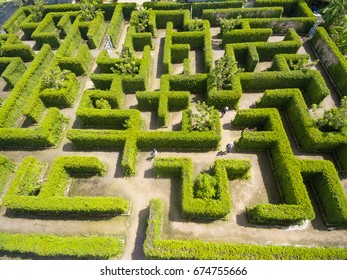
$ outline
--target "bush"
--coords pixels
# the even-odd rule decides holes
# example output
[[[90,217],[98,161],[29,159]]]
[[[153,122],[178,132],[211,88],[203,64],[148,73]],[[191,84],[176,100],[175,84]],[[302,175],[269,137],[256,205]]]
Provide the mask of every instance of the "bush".
[[[32,258],[47,258],[62,259],[66,258],[81,259],[108,259],[118,257],[120,256],[124,249],[124,243],[117,238],[109,236],[61,236],[45,234],[24,234],[0,233],[0,252],[6,254],[8,253],[15,254]]]
[[[174,63],[182,63],[184,59],[189,58],[190,46],[189,44],[175,44],[171,46],[171,62]]]
[[[28,7],[22,7],[15,11],[15,12],[3,25],[3,29],[8,33],[17,33],[19,30],[21,24],[26,18],[30,8]]]
[[[124,22],[123,9],[122,5],[116,5],[114,12],[111,19],[107,33],[110,37],[112,43],[114,47],[116,46],[118,41],[122,26]]]
[[[12,58],[2,57],[0,59],[0,72],[2,77],[6,82],[9,87],[12,88],[14,87],[23,75],[27,68],[26,67],[22,59],[16,57]]]

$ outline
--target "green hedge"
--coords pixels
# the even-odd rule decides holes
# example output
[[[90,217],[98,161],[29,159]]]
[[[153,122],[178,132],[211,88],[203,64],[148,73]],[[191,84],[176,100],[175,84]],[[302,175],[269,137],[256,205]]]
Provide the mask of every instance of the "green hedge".
[[[215,9],[207,9],[203,10],[202,15],[202,19],[205,19],[209,21],[212,27],[216,27],[219,26],[219,18],[227,18],[225,19],[235,18],[239,15],[246,19],[251,18],[280,18],[283,12],[283,7],[262,7],[260,8],[237,8]]]
[[[5,41],[5,42],[1,44],[0,48],[1,56],[4,57],[20,57],[23,61],[28,62],[32,61],[35,56],[34,52],[29,45],[24,44],[20,39],[17,34],[1,34],[0,37],[1,40]]]
[[[28,12],[29,14],[29,7],[22,7],[15,11],[15,12],[3,25],[3,29],[8,33],[16,33],[19,31],[21,23],[26,19]]]
[[[299,223],[307,219],[312,220],[315,216],[313,209],[302,178],[300,169],[291,149],[290,144],[283,127],[280,115],[276,109],[255,109],[253,110],[239,110],[233,122],[236,127],[260,127],[262,131],[256,132],[243,132],[241,137],[236,143],[237,150],[250,151],[268,150],[270,153],[270,157],[273,164],[274,174],[279,186],[280,195],[285,205],[262,204],[248,207],[247,211],[250,221],[255,223],[275,225],[286,225]]]
[[[284,53],[295,54],[301,46],[302,42],[299,36],[294,29],[289,29],[285,36],[284,40],[279,42],[255,42],[235,43],[226,45],[225,49],[233,48],[236,57],[238,61],[244,61],[248,51],[249,46],[253,46],[256,47],[261,61],[267,61],[272,60],[276,54],[280,54]]]
[[[70,157],[60,157],[55,160],[46,182],[41,186],[39,186],[39,194],[34,196],[26,193],[23,196],[19,191],[22,185],[23,177],[21,171],[16,175],[11,184],[8,192],[4,198],[4,206],[17,212],[28,212],[38,214],[63,215],[70,214],[97,215],[95,214],[112,215],[124,213],[129,210],[129,202],[120,197],[65,197],[64,193],[70,177],[79,177],[84,174],[102,176],[105,172],[105,166],[95,157],[86,157],[72,156]],[[24,170],[25,173],[32,174],[31,164],[25,160],[20,167],[20,171]]]
[[[104,16],[101,12],[97,12],[95,18],[90,22],[88,22],[88,31],[86,35],[87,43],[88,41],[88,46],[92,49],[98,48],[100,44],[104,34],[105,28]]]
[[[124,243],[116,237],[108,236],[61,236],[46,234],[24,234],[0,233],[0,251],[3,255],[9,253],[32,258],[50,258],[59,259],[63,258],[82,259],[108,259],[118,257],[121,255],[124,249]]]
[[[0,155],[0,198],[2,197],[2,193],[11,174],[14,172],[15,168],[15,164],[11,161],[5,156]]]
[[[32,91],[37,85],[41,76],[45,70],[48,65],[50,64],[53,57],[53,53],[48,45],[45,45],[41,50],[36,56],[35,60],[31,63],[27,70],[22,77],[17,83],[10,95],[2,105],[0,109],[0,127],[12,127],[21,114],[22,109]]]
[[[257,29],[239,29],[241,30],[236,29],[228,32],[224,32],[222,35],[222,45],[224,45],[232,43],[253,42],[261,42],[264,41],[265,43],[272,34],[272,29],[270,28],[259,28]]]
[[[174,63],[182,63],[184,59],[189,58],[190,46],[189,44],[175,44],[171,46],[171,62]]]
[[[253,72],[255,69],[259,61],[259,56],[256,47],[252,45],[250,45],[248,49],[248,51],[246,59],[246,71],[249,72]]]
[[[10,58],[5,57],[1,57],[0,60],[0,71],[1,75],[6,82],[9,87],[12,88],[14,87],[23,75],[27,68],[26,67],[22,59],[18,57]]]
[[[306,103],[300,90],[296,89],[284,89],[280,90],[267,90],[258,104],[261,107],[276,107],[285,109],[287,115],[297,141],[299,144],[301,149],[309,152],[316,151],[336,151],[338,157],[343,150],[340,149],[340,145],[346,144],[346,137],[344,133],[336,132],[321,132],[316,125],[308,110]],[[344,168],[345,164],[342,155],[341,162]]]
[[[59,48],[60,44],[60,41],[59,34],[57,33],[54,21],[54,14],[49,14],[41,21],[31,36],[36,42],[40,47],[44,44],[48,44],[52,47],[51,48],[55,49]]]
[[[46,107],[56,107],[60,108],[71,107],[74,103],[79,91],[79,83],[76,77],[73,73],[72,73],[67,76],[67,80],[64,81],[65,85],[65,86],[58,90],[56,89],[48,89],[50,88],[45,89],[40,93],[40,97],[44,103]]]
[[[61,114],[57,108],[49,108],[45,116],[39,125],[32,128],[1,128],[0,145],[1,148],[11,148],[9,149],[18,148],[38,148],[51,147],[56,145],[61,138],[62,133],[63,129],[63,125],[67,122],[67,119]]]
[[[240,178],[247,178],[250,167],[250,161],[224,160],[216,160],[212,169],[213,176],[218,183],[218,188],[216,191],[218,194],[218,198],[212,198],[204,199],[196,197],[194,189],[193,170],[192,160],[188,158],[155,158],[153,165],[153,169],[155,174],[160,177],[165,177],[172,176],[181,178],[181,194],[182,198],[181,207],[182,209],[181,216],[191,218],[216,219],[220,219],[224,218],[229,214],[231,207],[229,188],[229,180]]]
[[[337,172],[332,162],[328,161],[314,160],[301,160],[300,163],[303,177],[311,182],[322,212],[325,221],[328,226],[347,226],[347,198],[341,183]]]
[[[329,73],[334,82],[343,96],[347,95],[347,78],[346,80],[347,72],[347,61],[341,53],[335,43],[331,39],[329,35],[323,27],[319,27],[310,42],[313,47],[317,53],[321,62],[322,62]]]
[[[149,207],[149,217],[147,221],[146,237],[144,243],[143,249],[147,259],[180,259],[203,260],[238,260],[242,259],[249,260],[288,260],[292,259],[296,260],[300,259],[307,260],[347,259],[347,252],[345,248],[331,247],[316,247],[265,245],[249,244],[235,244],[224,242],[205,242],[200,240],[194,239],[179,240],[162,238],[162,231],[164,227],[163,219],[164,211],[163,203],[158,199],[151,199]]]
[[[316,71],[308,71],[305,73],[301,71],[292,71],[288,72],[280,71],[267,71],[269,72],[246,73],[240,73],[239,76],[241,81],[242,89],[245,91],[257,91],[267,89],[295,88],[304,89],[305,93],[305,100],[310,104],[320,104],[323,99],[330,94],[330,92],[324,81],[323,77],[321,76],[320,72]]]

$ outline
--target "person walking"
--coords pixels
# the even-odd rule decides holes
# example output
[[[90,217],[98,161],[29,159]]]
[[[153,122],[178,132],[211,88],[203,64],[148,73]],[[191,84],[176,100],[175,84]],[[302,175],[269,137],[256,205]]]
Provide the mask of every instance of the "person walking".
[[[227,153],[231,153],[233,146],[233,144],[229,143],[226,145],[226,151]]]
[[[227,106],[226,107],[225,106],[221,112],[221,119],[229,109]]]
[[[155,157],[157,154],[158,153],[156,149],[153,149],[151,152],[151,157]]]

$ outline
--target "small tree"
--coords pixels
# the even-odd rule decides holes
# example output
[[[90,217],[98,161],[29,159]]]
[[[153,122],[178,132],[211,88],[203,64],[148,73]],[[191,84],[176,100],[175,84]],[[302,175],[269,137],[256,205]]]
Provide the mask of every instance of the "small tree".
[[[95,107],[98,109],[111,109],[111,105],[109,103],[106,99],[100,98],[101,99],[97,99],[95,102]]]
[[[346,55],[347,53],[347,17],[345,16],[339,26],[334,26],[332,29],[332,37],[338,47],[343,54]]]
[[[329,110],[325,110],[323,116],[316,119],[316,123],[320,128],[325,129],[339,131],[343,128],[347,126],[347,98],[346,96],[342,98],[341,103],[339,108],[334,108]]]
[[[328,5],[324,8],[322,10],[322,16],[325,22],[324,25],[325,23],[326,28],[330,29],[333,25],[338,25],[342,22],[344,15],[344,0],[330,0]]]
[[[148,27],[149,17],[150,13],[150,9],[146,9],[148,8],[141,6],[143,5],[137,5],[137,15],[133,21],[132,23],[135,25],[136,32],[140,32],[141,33],[146,32],[146,31]]]
[[[91,21],[95,18],[97,10],[96,11],[96,7],[97,1],[93,0],[82,0],[79,5],[81,10],[81,16],[83,21]]]
[[[214,81],[216,85],[218,90],[229,87],[233,77],[239,73],[244,71],[244,69],[240,68],[237,67],[237,62],[234,60],[228,61],[226,57],[224,55],[223,57],[219,59],[216,63],[215,68],[212,69],[211,73],[214,78]]]
[[[191,123],[193,130],[202,131],[207,131],[211,129],[212,123],[211,117],[213,112],[214,108],[213,106],[210,107],[203,102],[198,101],[196,105],[197,110],[198,112],[197,113],[193,113],[191,109],[188,112],[189,116],[191,120]]]
[[[188,26],[188,30],[191,31],[200,31],[204,30],[203,24],[202,23],[200,19],[199,21],[196,17],[192,22],[191,20]]]
[[[43,14],[45,2],[44,0],[34,0],[34,4],[31,9],[31,13],[32,19],[34,22],[40,22],[43,18]]]
[[[136,62],[135,57],[132,52],[128,46],[125,46],[122,51],[120,57],[121,59],[115,63],[114,67],[111,67],[111,71],[114,73],[125,74],[129,74],[133,76],[139,73],[139,67],[137,63]]]
[[[65,81],[67,77],[67,75],[71,73],[70,71],[66,70],[61,71],[59,67],[52,67],[48,72],[47,74],[43,76],[42,81],[42,87],[45,88],[59,89],[65,87]]]
[[[221,26],[221,30],[220,34],[222,35],[226,32],[234,30],[237,27],[241,24],[241,15],[240,15],[235,19],[233,18],[229,19],[221,18],[220,17],[219,22]]]
[[[203,174],[199,174],[195,181],[194,187],[195,191],[195,197],[203,199],[213,199],[217,198],[217,191],[218,183],[216,179],[210,175],[206,173],[201,173]]]
[[[291,58],[288,62],[288,64],[291,70],[299,70],[304,72],[305,73],[309,70],[314,66],[318,64],[319,60],[318,59],[312,62],[308,62],[308,60],[302,57],[297,60],[293,61]]]

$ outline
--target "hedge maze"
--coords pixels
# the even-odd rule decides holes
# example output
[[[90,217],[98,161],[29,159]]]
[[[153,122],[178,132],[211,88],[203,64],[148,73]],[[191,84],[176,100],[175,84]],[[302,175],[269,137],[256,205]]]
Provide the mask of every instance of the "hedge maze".
[[[0,219],[0,254],[5,257],[106,259],[111,258],[131,258],[136,245],[129,231],[141,224],[138,211],[149,208],[145,240],[139,257],[151,259],[346,259],[347,195],[346,187],[347,161],[346,127],[339,130],[324,130],[318,126],[312,108],[318,105],[331,110],[346,93],[347,62],[322,26],[318,28],[311,39],[308,34],[317,19],[303,0],[256,0],[253,7],[244,6],[244,1],[230,0],[217,2],[180,3],[172,2],[145,2],[142,8],[133,3],[99,4],[93,18],[85,21],[79,5],[70,4],[45,6],[42,20],[36,22],[30,6],[19,8],[3,27],[7,34],[0,34],[0,84],[2,88],[0,103],[0,192],[2,215]],[[266,240],[237,239],[231,234],[213,237],[211,232],[232,227],[237,230],[261,231]],[[183,223],[170,219],[173,209],[178,209],[180,219],[196,228],[206,227],[203,234],[188,233],[192,238],[181,238],[187,232]],[[286,229],[299,227],[306,239],[314,236],[311,242],[290,239],[288,246]],[[197,99],[213,108],[208,116],[194,121],[194,113],[198,111]],[[22,229],[20,218],[37,220],[41,227]],[[68,231],[57,228],[57,221],[76,221],[77,226]],[[234,28],[224,31],[221,19],[237,19]],[[224,62],[223,84],[218,84],[218,61]],[[225,143],[235,143],[231,153],[224,152]],[[152,194],[153,188],[159,185],[160,200]],[[319,62],[318,67],[304,67],[317,58]],[[219,111],[227,106],[231,110],[222,118]],[[154,147],[160,153],[154,157],[147,157]],[[263,177],[273,178],[274,185],[267,185]],[[266,162],[256,161],[255,156],[265,155]],[[144,13],[147,17],[145,25],[138,23]],[[329,239],[331,233],[333,242],[325,244],[320,239]],[[253,195],[258,188],[265,199]],[[266,192],[275,193],[276,200],[267,197]],[[247,191],[252,197],[241,203]],[[73,187],[77,188],[77,195],[70,195]],[[44,232],[39,229],[45,226],[50,228]],[[82,182],[89,182],[89,190]],[[205,127],[199,130],[197,123]]]

